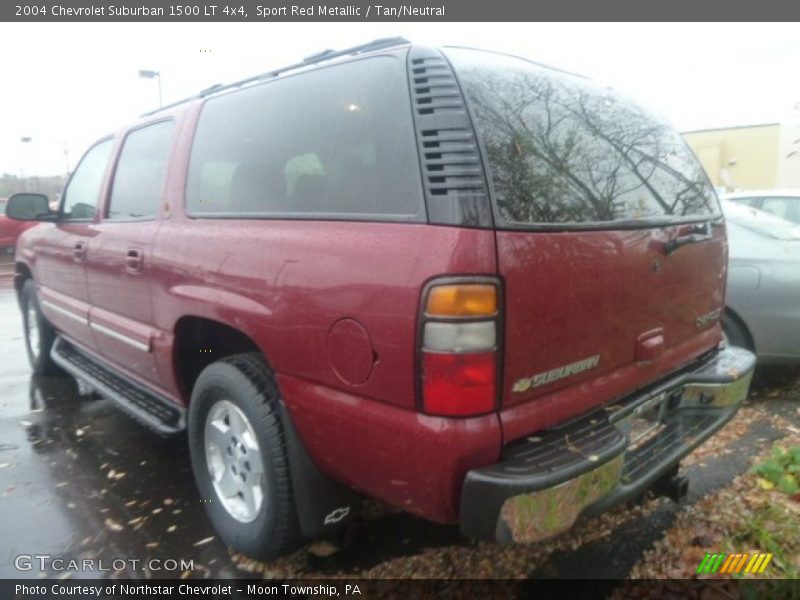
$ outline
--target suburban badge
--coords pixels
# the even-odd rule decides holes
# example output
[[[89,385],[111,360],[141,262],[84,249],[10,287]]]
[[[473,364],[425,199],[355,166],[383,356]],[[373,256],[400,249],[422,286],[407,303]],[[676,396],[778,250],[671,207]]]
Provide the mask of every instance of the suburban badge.
[[[523,378],[516,381],[512,389],[513,392],[519,393],[527,391],[528,389],[536,387],[575,375],[594,368],[598,366],[600,358],[599,354],[541,373],[536,374],[528,378]]]

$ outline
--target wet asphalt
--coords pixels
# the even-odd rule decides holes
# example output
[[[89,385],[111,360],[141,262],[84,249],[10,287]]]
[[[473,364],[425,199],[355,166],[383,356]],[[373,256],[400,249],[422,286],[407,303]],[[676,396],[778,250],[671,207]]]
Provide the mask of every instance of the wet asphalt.
[[[101,560],[106,571],[90,570],[69,573],[72,578],[112,577],[179,577],[182,570],[153,572],[129,564],[119,571],[111,568],[113,559],[182,559],[194,561],[190,577],[249,577],[247,573],[236,568],[227,549],[216,537],[206,517],[191,474],[188,450],[184,437],[163,439],[122,414],[108,401],[82,390],[70,376],[33,377],[27,361],[16,298],[8,282],[0,284],[0,578],[33,578],[64,575],[49,568],[41,570],[34,559],[31,570],[16,569],[19,555],[42,555]],[[432,524],[405,514],[390,513],[358,527],[353,543],[335,555],[323,559],[308,553],[308,568],[321,574],[339,574],[366,569],[387,560],[422,552],[428,548],[466,544],[456,528]],[[545,564],[529,574],[533,577],[624,578],[645,550],[661,538],[676,516],[676,504],[664,502],[642,519],[627,521],[610,535],[574,550],[553,553]],[[782,434],[766,423],[754,425],[729,454],[712,457],[685,470],[690,482],[689,503],[725,485],[748,468],[750,457]],[[775,401],[776,410],[798,422],[797,402]]]

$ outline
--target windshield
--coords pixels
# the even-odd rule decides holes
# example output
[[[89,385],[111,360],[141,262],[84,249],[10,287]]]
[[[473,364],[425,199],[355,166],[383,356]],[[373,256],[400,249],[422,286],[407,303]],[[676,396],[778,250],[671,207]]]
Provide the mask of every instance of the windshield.
[[[489,166],[499,215],[507,224],[593,224],[610,222],[655,220],[662,221],[691,220],[719,214],[716,195],[700,165],[677,132],[666,123],[604,87],[581,78],[544,68],[519,58],[468,49],[446,49],[471,105]]]
[[[722,206],[726,219],[742,227],[761,235],[781,240],[800,240],[800,226],[786,220],[757,209],[731,201],[723,200]]]

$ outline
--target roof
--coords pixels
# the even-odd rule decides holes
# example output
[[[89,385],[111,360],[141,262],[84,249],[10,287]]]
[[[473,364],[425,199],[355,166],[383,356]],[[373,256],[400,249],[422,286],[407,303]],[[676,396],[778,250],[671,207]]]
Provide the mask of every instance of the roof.
[[[765,190],[760,190],[738,191],[725,194],[720,197],[723,199],[750,198],[765,197],[800,197],[800,189],[769,189]]]
[[[725,127],[709,128],[685,131],[682,131],[681,134],[690,134],[711,132],[715,132],[744,129],[755,128],[777,127],[781,125],[781,123],[776,122],[774,123],[753,124],[745,125],[741,125]]]
[[[149,116],[197,99],[201,99],[222,92],[271,79],[287,72],[297,70],[313,65],[339,58],[350,59],[358,55],[380,50],[405,46],[411,44],[407,39],[400,37],[389,37],[376,39],[364,44],[336,51],[327,49],[307,57],[301,61],[254,76],[228,84],[216,84],[202,91],[195,95],[159,108],[144,114],[143,116]]]

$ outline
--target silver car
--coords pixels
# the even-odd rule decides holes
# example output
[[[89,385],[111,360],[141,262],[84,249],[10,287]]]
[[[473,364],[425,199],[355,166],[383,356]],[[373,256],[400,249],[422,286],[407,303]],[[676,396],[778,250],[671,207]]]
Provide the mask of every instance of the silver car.
[[[787,190],[746,191],[736,192],[722,196],[723,199],[752,207],[800,225],[800,190],[785,189]]]
[[[733,345],[746,347],[756,352],[760,363],[800,363],[800,226],[762,211],[741,204],[723,201],[722,205],[727,221],[729,245],[729,268],[725,311],[723,326],[729,342]]]

